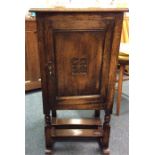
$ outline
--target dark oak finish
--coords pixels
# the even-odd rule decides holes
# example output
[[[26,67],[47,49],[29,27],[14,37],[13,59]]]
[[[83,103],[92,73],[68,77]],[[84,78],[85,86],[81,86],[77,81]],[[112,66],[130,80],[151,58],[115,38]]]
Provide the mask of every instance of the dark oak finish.
[[[51,136],[54,138],[72,138],[76,137],[81,138],[87,137],[86,138],[90,137],[88,138],[101,138],[102,136],[102,131],[98,129],[99,130],[91,129],[58,129],[53,133],[51,133]]]
[[[91,129],[89,128],[94,129],[99,129],[97,128],[102,127],[102,123],[100,119],[85,119],[87,118],[83,119],[85,118],[81,119],[70,119],[66,118],[62,119],[56,118],[52,118],[52,126],[53,126],[58,129]]]
[[[64,110],[96,110],[105,109],[105,104],[99,103],[89,103],[79,104],[81,103],[77,104],[73,104],[75,103],[69,104],[63,104],[59,103],[57,104],[53,104],[51,105],[51,109],[57,110],[61,110],[59,109]]]
[[[67,119],[52,118],[52,125],[58,125],[56,126],[61,125],[86,125],[84,126],[89,125],[94,125],[98,126],[101,125],[101,120],[99,119],[85,119],[87,118],[83,119],[85,118],[81,119],[73,119],[65,118]]]
[[[35,18],[28,18],[28,16],[25,20],[25,64],[25,90],[27,91],[35,89],[41,88],[41,81],[40,75],[39,58],[38,48],[37,31],[37,27]]]
[[[29,11],[35,11],[37,19],[39,49],[43,96],[43,108],[45,116],[45,129],[46,149],[52,146],[54,139],[59,138],[70,138],[74,137],[85,138],[98,138],[102,145],[104,154],[108,154],[110,130],[110,121],[113,104],[115,79],[118,54],[122,28],[123,16],[124,12],[128,9],[98,9],[94,8],[88,9],[49,9],[32,9]],[[76,109],[86,110],[91,109],[95,110],[95,118],[93,120],[79,119],[77,124],[75,119],[65,120],[66,119],[61,120],[56,118],[56,110],[60,109],[62,110],[69,109]],[[104,109],[105,113],[104,121],[102,124],[99,120],[101,109]],[[50,112],[52,112],[52,116],[50,116]]]

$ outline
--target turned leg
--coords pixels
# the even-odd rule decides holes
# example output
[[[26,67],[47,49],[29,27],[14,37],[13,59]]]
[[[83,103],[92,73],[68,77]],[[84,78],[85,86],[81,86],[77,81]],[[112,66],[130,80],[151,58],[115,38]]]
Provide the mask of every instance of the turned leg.
[[[46,147],[45,151],[45,155],[51,155],[52,153],[52,146],[51,131],[51,119],[49,114],[46,114],[45,117],[45,147]]]
[[[116,114],[119,115],[121,106],[121,102],[122,90],[122,89],[123,75],[125,67],[124,65],[120,65],[119,79],[118,82],[118,90],[117,103],[117,110]]]
[[[95,110],[95,118],[99,118],[100,116],[100,110]]]
[[[109,143],[110,133],[110,126],[109,122],[110,124],[111,115],[109,111],[106,111],[105,114],[104,118],[103,131],[103,137],[102,141],[103,145],[103,155],[110,155]]]

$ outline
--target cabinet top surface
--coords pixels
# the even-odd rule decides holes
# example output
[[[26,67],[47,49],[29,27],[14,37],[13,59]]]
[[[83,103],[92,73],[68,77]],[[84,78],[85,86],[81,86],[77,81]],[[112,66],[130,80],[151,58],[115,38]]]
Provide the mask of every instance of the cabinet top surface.
[[[33,12],[127,12],[130,10],[127,8],[32,8],[28,11]]]

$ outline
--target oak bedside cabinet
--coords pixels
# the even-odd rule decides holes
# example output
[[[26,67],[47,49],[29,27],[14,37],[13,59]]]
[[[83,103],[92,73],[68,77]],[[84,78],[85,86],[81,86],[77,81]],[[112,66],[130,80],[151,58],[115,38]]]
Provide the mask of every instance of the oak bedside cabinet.
[[[46,154],[52,154],[52,145],[55,140],[61,138],[95,138],[99,140],[104,155],[109,154],[110,121],[111,117],[115,87],[116,69],[121,35],[123,18],[124,12],[128,11],[128,9],[104,8],[75,9],[49,8],[33,8],[29,10],[36,13],[38,39],[40,58],[40,65],[43,100],[43,110],[45,117],[45,134]],[[56,110],[95,110],[94,118],[90,119],[61,119],[57,117]],[[105,110],[104,122],[100,121],[100,110]]]

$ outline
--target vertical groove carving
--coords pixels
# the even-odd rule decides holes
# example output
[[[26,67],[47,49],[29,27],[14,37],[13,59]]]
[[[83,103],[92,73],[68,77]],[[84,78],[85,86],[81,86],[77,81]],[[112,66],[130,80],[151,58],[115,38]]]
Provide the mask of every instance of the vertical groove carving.
[[[45,117],[45,122],[46,126],[50,126],[51,124],[51,119],[49,114],[46,114]]]
[[[53,61],[49,61],[47,65],[48,69],[49,76],[50,75],[53,79],[55,77],[54,70],[54,62]]]

